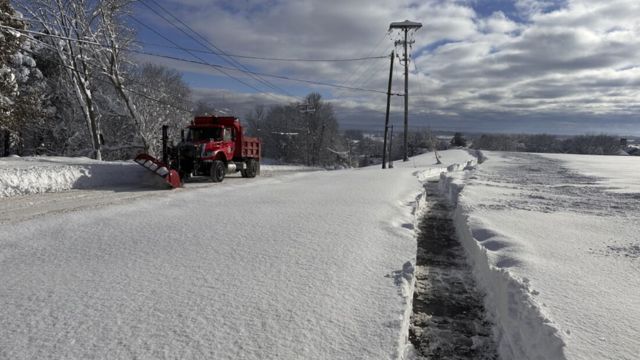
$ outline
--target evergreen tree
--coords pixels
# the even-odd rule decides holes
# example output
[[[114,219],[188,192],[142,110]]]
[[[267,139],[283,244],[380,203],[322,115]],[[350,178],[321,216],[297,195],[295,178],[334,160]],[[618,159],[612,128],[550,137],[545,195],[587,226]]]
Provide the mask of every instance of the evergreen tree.
[[[34,131],[42,121],[45,111],[44,106],[46,102],[45,95],[46,83],[32,55],[36,50],[33,43],[21,30],[26,30],[26,24],[21,19],[21,15],[14,10],[8,0],[0,0],[0,25],[17,29],[13,30],[0,27],[0,40],[3,44],[0,48],[0,130],[4,131],[5,154],[7,144],[20,154],[26,139],[31,141],[31,147],[35,148],[40,139],[33,135]],[[13,141],[7,141],[9,137]]]

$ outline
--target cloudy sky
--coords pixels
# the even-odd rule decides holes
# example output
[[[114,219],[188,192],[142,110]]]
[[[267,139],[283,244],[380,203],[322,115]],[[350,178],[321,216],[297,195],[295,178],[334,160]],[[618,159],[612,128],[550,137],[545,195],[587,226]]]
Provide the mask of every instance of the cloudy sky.
[[[378,130],[383,128],[390,53],[400,34],[388,31],[389,23],[407,19],[423,23],[423,27],[412,34],[410,73],[410,123],[412,127],[484,132],[611,133],[623,135],[640,135],[640,4],[638,0],[471,0],[449,1],[430,0],[412,1],[384,0],[141,0],[136,6],[133,24],[146,51],[189,60],[233,67],[215,54],[167,48],[176,44],[187,49],[206,50],[214,45],[227,53],[265,58],[338,59],[383,56],[387,58],[348,62],[282,61],[235,58],[241,65],[234,66],[258,72],[376,91],[360,91],[291,81],[263,76],[256,78],[236,71],[224,70],[232,79],[210,66],[144,55],[140,60],[160,63],[180,70],[198,98],[203,98],[242,117],[256,104],[282,104],[301,100],[309,92],[316,91],[333,104],[342,127]],[[164,9],[187,24],[206,40],[185,35],[157,14],[180,26]],[[402,124],[403,99],[395,95],[392,100],[392,122]],[[396,58],[393,92],[403,93],[402,67]]]

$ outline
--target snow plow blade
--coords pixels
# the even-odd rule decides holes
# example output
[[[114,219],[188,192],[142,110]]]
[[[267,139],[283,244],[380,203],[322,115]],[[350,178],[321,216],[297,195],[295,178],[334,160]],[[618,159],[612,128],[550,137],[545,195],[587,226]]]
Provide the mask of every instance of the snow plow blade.
[[[181,187],[181,181],[178,172],[172,169],[168,166],[162,162],[151,156],[147,154],[140,154],[133,160],[137,163],[144,167],[150,171],[163,178],[171,188],[177,188]]]

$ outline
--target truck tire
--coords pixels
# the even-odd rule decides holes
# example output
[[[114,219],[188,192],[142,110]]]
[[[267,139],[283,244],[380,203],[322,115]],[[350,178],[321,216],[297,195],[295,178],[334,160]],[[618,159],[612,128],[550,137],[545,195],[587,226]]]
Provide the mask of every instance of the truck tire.
[[[211,166],[210,173],[211,180],[216,183],[218,182],[222,182],[224,178],[226,172],[224,162],[219,160],[214,160]]]
[[[249,159],[246,163],[246,168],[245,170],[241,170],[241,173],[242,177],[249,178],[253,178],[258,174],[259,170],[259,163],[257,160],[253,159]]]

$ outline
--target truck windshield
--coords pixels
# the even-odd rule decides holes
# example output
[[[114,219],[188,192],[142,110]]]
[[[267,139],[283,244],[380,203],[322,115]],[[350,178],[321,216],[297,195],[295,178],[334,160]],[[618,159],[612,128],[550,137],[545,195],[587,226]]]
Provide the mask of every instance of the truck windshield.
[[[199,141],[213,139],[217,141],[223,140],[222,139],[223,128],[190,128],[187,135],[187,141]]]

